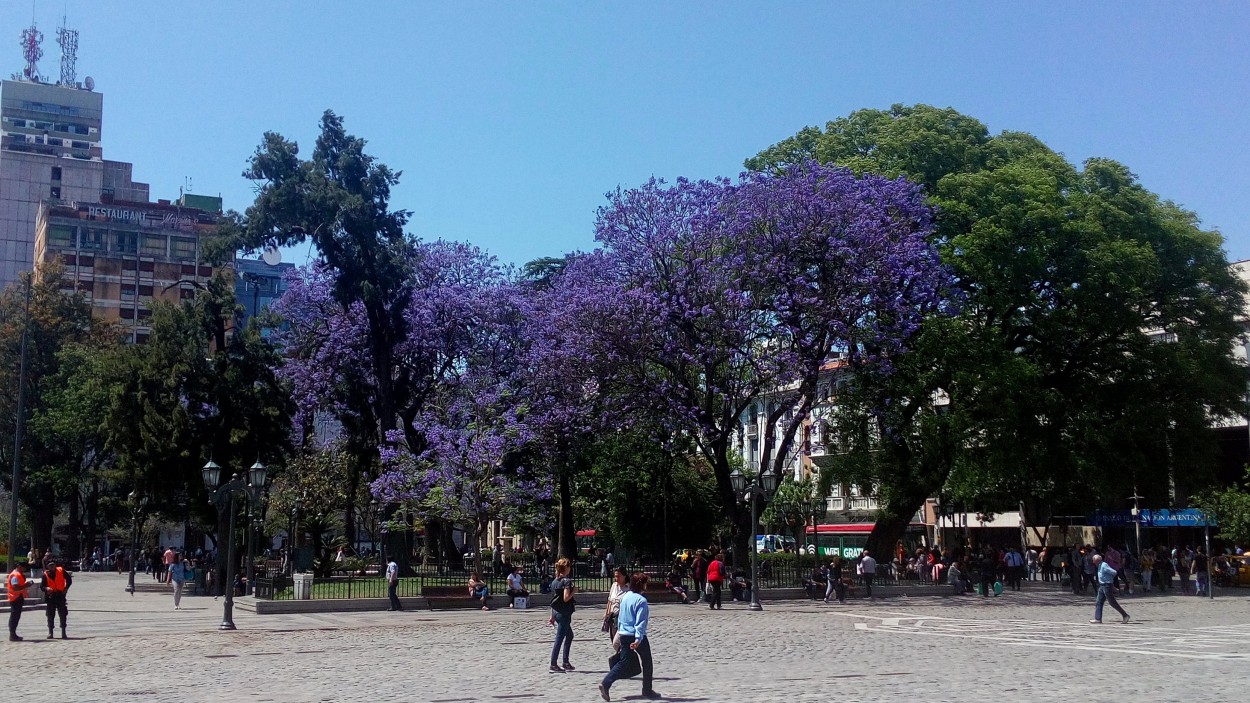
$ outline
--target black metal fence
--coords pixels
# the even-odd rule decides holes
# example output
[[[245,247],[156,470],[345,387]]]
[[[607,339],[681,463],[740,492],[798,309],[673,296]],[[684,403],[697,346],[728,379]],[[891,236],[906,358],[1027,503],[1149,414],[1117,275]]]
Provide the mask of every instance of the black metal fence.
[[[492,596],[503,596],[507,590],[506,573],[496,573],[492,567],[481,569],[434,564],[415,566],[415,575],[400,578],[396,594],[401,597],[418,597],[426,586],[463,587],[466,591],[470,575],[476,573],[488,586]],[[313,579],[311,599],[387,598],[387,586],[383,576],[384,568],[370,568],[362,575],[342,575]],[[761,559],[759,565],[759,586],[762,590],[811,587],[822,579],[810,560]],[[874,586],[946,586],[945,572],[939,581],[901,570],[897,571],[889,563],[879,564],[872,580]],[[607,592],[614,580],[603,565],[577,562],[571,578],[578,590],[584,592]],[[257,578],[254,594],[257,598],[268,600],[291,600],[295,598],[293,579],[288,574]],[[550,565],[522,564],[524,587],[532,594],[545,594],[554,575]],[[650,575],[653,590],[665,588],[667,578],[673,568],[672,564],[627,564],[630,572],[641,571]],[[697,589],[688,564],[678,569],[683,586],[694,595]],[[751,581],[749,566],[727,567],[731,579]],[[862,584],[863,577],[855,573],[854,565],[848,562],[844,577]]]

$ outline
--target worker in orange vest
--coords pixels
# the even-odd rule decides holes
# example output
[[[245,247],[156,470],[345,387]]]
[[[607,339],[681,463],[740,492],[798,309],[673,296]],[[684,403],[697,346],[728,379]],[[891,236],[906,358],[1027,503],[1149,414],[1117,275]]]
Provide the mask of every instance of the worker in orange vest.
[[[30,585],[25,576],[30,566],[25,563],[18,563],[16,567],[9,575],[6,583],[8,601],[10,610],[9,621],[10,641],[23,641],[16,632],[21,616],[25,601],[25,597]]]
[[[45,570],[41,586],[45,594],[46,612],[49,635],[48,639],[54,639],[54,618],[59,612],[61,636],[62,640],[68,639],[66,632],[67,602],[67,590],[72,584],[72,576],[61,566],[53,560]]]

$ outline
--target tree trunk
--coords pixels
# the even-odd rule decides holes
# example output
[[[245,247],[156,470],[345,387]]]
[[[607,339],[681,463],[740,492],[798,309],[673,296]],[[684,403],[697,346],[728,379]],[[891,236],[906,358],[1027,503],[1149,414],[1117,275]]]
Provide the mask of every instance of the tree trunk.
[[[559,501],[557,558],[567,558],[574,561],[577,557],[576,530],[574,522],[572,503],[572,493],[568,467],[566,466],[559,473]]]
[[[880,563],[887,562],[893,559],[898,542],[902,539],[913,516],[924,503],[928,495],[924,491],[911,493],[891,499],[879,506],[874,527],[868,538],[865,548]]]
[[[37,549],[42,553],[49,549],[52,543],[52,534],[54,518],[55,500],[54,499],[40,500],[38,505],[31,506],[31,513],[30,518],[32,535],[31,536],[32,547]]]
[[[83,557],[80,533],[83,529],[80,500],[81,496],[79,487],[75,486],[70,496],[68,513],[69,531],[67,538],[67,548],[64,553],[65,558],[81,559]]]

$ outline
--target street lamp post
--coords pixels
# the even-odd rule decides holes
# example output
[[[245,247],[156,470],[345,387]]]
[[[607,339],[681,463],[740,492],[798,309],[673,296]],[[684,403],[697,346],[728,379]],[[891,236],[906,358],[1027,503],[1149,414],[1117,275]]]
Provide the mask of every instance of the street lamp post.
[[[761,611],[762,607],[758,598],[759,583],[757,546],[755,532],[757,528],[757,498],[767,502],[772,496],[779,482],[776,474],[767,470],[757,477],[747,477],[736,469],[730,476],[731,484],[736,494],[749,501],[751,510],[751,522],[748,546],[750,554],[750,566],[752,580],[750,610]]]
[[[1135,527],[1135,539],[1137,556],[1140,561],[1142,551],[1141,540],[1141,514],[1139,502],[1142,496],[1138,495],[1136,489],[1133,496],[1129,496],[1127,500],[1133,500],[1133,505],[1131,513]]]
[[[819,544],[819,534],[818,527],[822,520],[826,519],[828,512],[828,501],[823,497],[813,497],[811,502],[812,528],[812,548],[814,556],[814,568],[819,571],[821,558]]]
[[[303,506],[303,502],[302,498],[296,498],[293,503],[290,513],[290,520],[288,532],[287,559],[289,570],[292,575],[295,571],[295,551],[298,543],[297,534],[299,515]]]
[[[235,474],[226,484],[220,484],[221,467],[211,460],[202,468],[202,476],[205,486],[212,492],[210,500],[218,509],[219,513],[223,510],[227,510],[229,514],[228,526],[225,536],[227,542],[226,557],[225,598],[223,620],[219,627],[220,630],[236,630],[232,617],[234,573],[236,569],[233,538],[236,514],[235,500],[237,495],[241,495],[249,507],[260,500],[267,478],[267,468],[258,459],[248,472],[248,481]]]
[[[132,536],[130,553],[129,557],[130,563],[128,584],[125,590],[133,596],[135,589],[135,577],[136,573],[139,532],[139,523],[147,506],[149,500],[147,496],[140,497],[137,491],[132,491],[128,497],[132,520]]]

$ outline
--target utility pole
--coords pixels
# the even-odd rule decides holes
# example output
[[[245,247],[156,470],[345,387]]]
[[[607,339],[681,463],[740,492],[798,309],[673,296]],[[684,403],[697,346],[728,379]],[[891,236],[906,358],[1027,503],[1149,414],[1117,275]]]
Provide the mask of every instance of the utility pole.
[[[24,429],[24,410],[26,381],[27,352],[33,280],[33,272],[26,277],[26,295],[23,328],[20,346],[19,376],[12,476],[11,499],[9,522],[9,548],[8,569],[16,568],[17,560],[16,550],[19,494],[21,483],[21,452]]]

